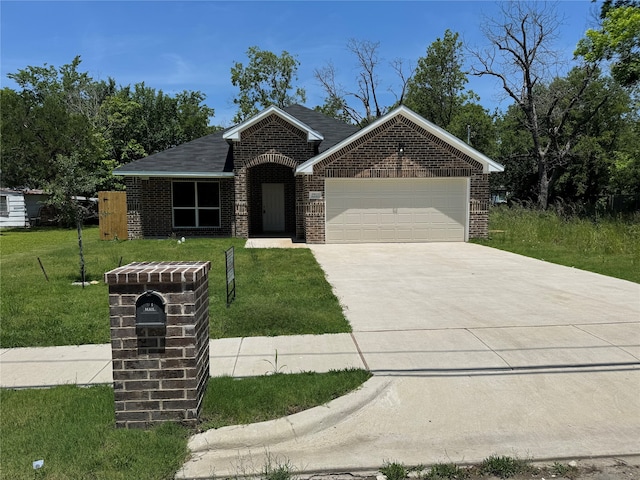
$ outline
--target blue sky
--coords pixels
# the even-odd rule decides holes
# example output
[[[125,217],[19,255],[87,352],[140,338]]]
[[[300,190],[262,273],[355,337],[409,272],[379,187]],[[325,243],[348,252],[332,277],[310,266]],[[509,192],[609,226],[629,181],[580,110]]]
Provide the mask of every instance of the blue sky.
[[[171,94],[185,89],[202,91],[207,97],[206,104],[215,109],[214,124],[230,125],[236,109],[232,101],[238,90],[230,82],[230,70],[235,61],[246,63],[245,51],[252,45],[279,54],[284,50],[297,56],[300,63],[297,85],[306,89],[309,108],[323,103],[324,94],[313,76],[313,71],[331,61],[337,69],[340,83],[353,86],[355,71],[354,57],[345,49],[350,38],[380,42],[380,79],[383,105],[392,104],[395,97],[386,89],[398,83],[387,62],[399,57],[414,64],[425,53],[428,46],[448,29],[459,33],[466,45],[480,45],[486,43],[479,28],[483,17],[496,17],[499,7],[494,1],[352,1],[330,2],[299,1],[259,2],[237,1],[126,1],[52,1],[42,2],[1,0],[0,5],[0,70],[2,87],[17,88],[5,75],[30,65],[64,65],[78,55],[82,57],[81,71],[88,71],[96,80],[113,77],[120,86],[144,81],[149,86]],[[576,44],[593,22],[594,4],[589,0],[567,0],[557,2],[558,16],[564,19],[556,47],[565,53],[568,63]],[[493,81],[471,77],[468,87],[480,95],[482,104],[487,108],[504,107],[499,86]]]

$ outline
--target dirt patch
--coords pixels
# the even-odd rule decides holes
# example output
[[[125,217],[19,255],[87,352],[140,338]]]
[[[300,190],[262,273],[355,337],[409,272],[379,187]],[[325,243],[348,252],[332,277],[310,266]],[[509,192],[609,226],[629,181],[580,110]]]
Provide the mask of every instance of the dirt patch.
[[[640,457],[619,459],[615,458],[582,460],[576,462],[562,461],[547,463],[530,463],[526,472],[517,474],[508,479],[513,480],[640,480]],[[296,475],[297,478],[307,480],[386,480],[386,478],[378,472],[360,472],[358,473],[336,473],[304,474]],[[476,466],[462,468],[465,474],[451,478],[451,480],[501,480],[500,477],[482,474]],[[409,479],[418,479],[431,480],[428,474],[430,470],[427,466],[421,471],[410,472]],[[436,477],[432,480],[445,480],[446,477]]]

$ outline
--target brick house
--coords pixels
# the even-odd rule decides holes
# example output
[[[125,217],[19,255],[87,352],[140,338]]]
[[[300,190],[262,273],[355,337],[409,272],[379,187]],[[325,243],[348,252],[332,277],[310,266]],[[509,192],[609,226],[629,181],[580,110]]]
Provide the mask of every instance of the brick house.
[[[165,237],[174,234],[181,236],[289,236],[311,243],[466,241],[470,238],[486,237],[488,231],[489,173],[503,171],[502,166],[404,106],[400,106],[361,130],[299,105],[284,108],[270,107],[253,117],[225,131],[215,133],[122,166],[113,173],[126,178],[129,238]]]

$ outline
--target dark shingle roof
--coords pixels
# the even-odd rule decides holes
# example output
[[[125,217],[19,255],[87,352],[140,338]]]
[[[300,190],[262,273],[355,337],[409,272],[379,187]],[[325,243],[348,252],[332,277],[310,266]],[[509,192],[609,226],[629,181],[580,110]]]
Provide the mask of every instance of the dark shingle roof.
[[[129,163],[113,171],[115,174],[140,173],[156,172],[161,173],[210,173],[233,172],[233,165],[230,146],[222,137],[223,132],[219,131],[169,149]]]
[[[359,130],[356,125],[350,125],[311,109],[296,104],[282,109],[287,113],[291,115],[323,135],[324,139],[319,146],[319,152],[322,152],[330,148]]]
[[[232,148],[223,137],[223,131],[214,133],[132,162],[114,170],[114,174],[121,175],[141,175],[150,174],[160,175],[165,174],[173,176],[178,175],[194,175],[198,174],[211,175],[225,173],[229,174],[233,172]],[[319,153],[323,152],[359,130],[356,126],[347,124],[300,105],[293,105],[282,109],[287,113],[323,135],[324,139],[319,146]]]

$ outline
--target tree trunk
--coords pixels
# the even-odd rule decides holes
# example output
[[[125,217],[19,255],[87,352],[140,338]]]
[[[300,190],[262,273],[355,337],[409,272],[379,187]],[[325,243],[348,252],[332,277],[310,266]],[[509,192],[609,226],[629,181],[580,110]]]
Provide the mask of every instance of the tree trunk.
[[[551,178],[549,174],[547,166],[544,162],[540,162],[539,167],[539,177],[538,200],[538,204],[541,209],[546,210],[548,206],[549,198],[549,191],[551,182]]]

